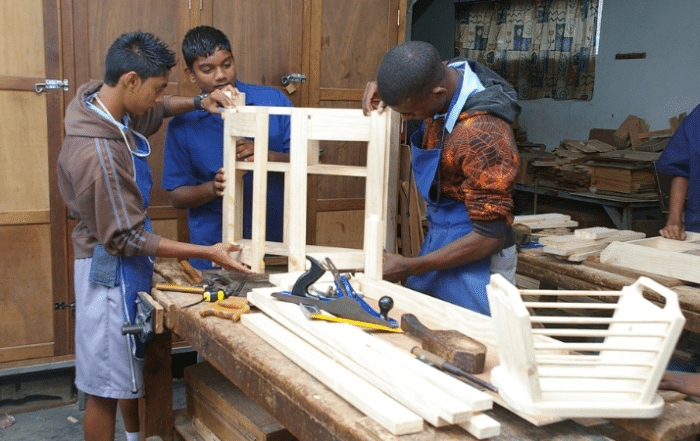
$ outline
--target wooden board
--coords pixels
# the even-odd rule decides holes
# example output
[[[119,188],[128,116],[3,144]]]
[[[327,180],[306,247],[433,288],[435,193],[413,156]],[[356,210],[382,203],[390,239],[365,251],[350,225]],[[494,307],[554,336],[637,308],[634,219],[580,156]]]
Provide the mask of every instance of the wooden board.
[[[591,187],[600,190],[627,193],[638,193],[653,190],[655,185],[654,176],[650,164],[645,164],[645,167],[624,166],[624,164],[608,164],[602,165],[594,164],[589,166],[591,177]]]
[[[600,227],[589,228],[576,230],[573,235],[569,235],[553,236],[545,238],[540,238],[539,242],[545,245],[543,249],[543,253],[559,256],[571,261],[582,261],[591,256],[597,255],[612,242],[617,241],[627,241],[644,238],[646,233],[637,232],[629,230],[623,230],[611,229]]]
[[[578,226],[578,222],[571,220],[571,216],[557,213],[546,213],[548,214],[528,215],[520,215],[514,217],[514,223],[518,223],[526,225],[532,230],[566,227],[574,227]]]
[[[256,314],[243,317],[242,323],[258,335],[339,395],[379,423],[394,435],[400,435],[419,432],[423,430],[423,421],[420,417],[384,394],[370,384],[354,372],[336,363],[332,359],[264,315]]]
[[[649,272],[696,283],[700,283],[700,233],[688,232],[685,242],[664,238],[660,236],[651,238],[628,242],[618,242],[610,244],[601,254],[600,262],[609,264]]]
[[[491,397],[421,363],[408,353],[351,325],[306,320],[298,306],[276,301],[268,295],[276,288],[253,290],[249,295],[249,300],[287,328],[286,333],[292,332],[346,368],[357,373],[372,385],[436,426],[471,422],[472,413],[491,408]],[[381,413],[369,416],[386,417],[386,412]],[[251,317],[243,317],[243,322],[250,321]]]
[[[188,415],[201,421],[217,436],[223,440],[236,440],[245,441],[251,439],[266,441],[279,441],[294,440],[293,436],[278,422],[272,416],[250,399],[207,362],[202,362],[185,368],[184,375],[186,387]]]

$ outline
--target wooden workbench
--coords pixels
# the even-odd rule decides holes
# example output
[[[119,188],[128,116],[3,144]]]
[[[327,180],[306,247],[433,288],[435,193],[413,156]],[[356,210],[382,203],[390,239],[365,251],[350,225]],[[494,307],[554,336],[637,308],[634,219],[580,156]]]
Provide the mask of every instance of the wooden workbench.
[[[577,290],[618,290],[635,282],[637,278],[643,275],[653,279],[677,293],[680,306],[686,320],[685,329],[691,332],[700,333],[700,288],[688,285],[677,279],[650,274],[603,264],[594,260],[585,261],[580,263],[567,261],[542,253],[540,249],[522,250],[518,255],[517,274],[539,281],[541,287],[548,289]],[[659,298],[645,291],[645,296],[652,301],[658,301]]]
[[[437,429],[427,424],[422,432],[398,437],[392,436],[376,423],[348,403],[241,324],[213,317],[203,318],[198,315],[199,306],[188,308],[181,307],[192,303],[192,294],[153,291],[153,295],[164,307],[165,327],[183,339],[239,389],[273,416],[298,439],[318,441],[329,440],[367,441],[386,440],[471,440],[475,439],[462,429],[454,426]],[[172,335],[166,332],[155,337],[148,346],[144,372],[145,380],[145,391],[141,406],[142,430],[146,437],[158,435],[165,440],[175,439],[173,408],[162,404],[172,402],[172,375],[170,371]],[[573,441],[640,440],[610,423],[602,420],[589,425],[568,420],[544,426],[534,426],[496,404],[493,410],[485,412],[501,424],[501,434],[492,440],[530,440]],[[680,439],[666,437],[664,441]]]

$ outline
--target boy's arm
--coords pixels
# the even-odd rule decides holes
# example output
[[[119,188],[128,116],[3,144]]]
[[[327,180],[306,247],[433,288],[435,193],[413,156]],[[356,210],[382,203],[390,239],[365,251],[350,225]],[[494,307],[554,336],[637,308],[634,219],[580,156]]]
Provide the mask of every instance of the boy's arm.
[[[208,203],[212,201],[218,197],[222,197],[224,193],[225,181],[224,169],[220,168],[213,181],[206,182],[196,186],[181,186],[172,190],[168,191],[168,196],[172,207],[179,209],[195,208]]]
[[[158,245],[156,256],[170,258],[195,258],[209,260],[224,268],[236,270],[250,275],[252,272],[247,266],[232,257],[231,253],[241,249],[241,245],[219,243],[211,246],[198,245],[174,241],[165,238],[161,238]]]
[[[663,237],[678,240],[684,240],[686,236],[683,219],[683,214],[689,183],[689,179],[683,176],[674,176],[671,182],[669,205],[669,214],[666,226],[659,231]]]

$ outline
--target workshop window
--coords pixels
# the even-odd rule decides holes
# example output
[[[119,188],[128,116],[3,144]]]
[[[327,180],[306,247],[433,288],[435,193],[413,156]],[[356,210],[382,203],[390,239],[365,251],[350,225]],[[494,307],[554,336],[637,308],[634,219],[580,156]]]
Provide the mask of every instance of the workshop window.
[[[592,99],[598,42],[600,16],[603,0],[509,0],[473,1],[464,0],[455,4],[455,55],[476,60],[498,73],[516,89],[520,100],[544,98],[586,100]]]

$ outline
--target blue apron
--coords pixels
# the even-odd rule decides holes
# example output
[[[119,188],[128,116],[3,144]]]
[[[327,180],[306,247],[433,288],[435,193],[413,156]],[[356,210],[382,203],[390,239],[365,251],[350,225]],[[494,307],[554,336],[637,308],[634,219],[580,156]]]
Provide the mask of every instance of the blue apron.
[[[120,266],[122,301],[122,310],[124,322],[133,325],[136,313],[136,307],[135,300],[139,291],[150,293],[152,284],[153,268],[153,257],[137,254],[136,256],[120,256]],[[135,135],[137,150],[132,152],[135,171],[135,180],[142,196],[144,210],[148,209],[153,181],[152,174],[146,158],[150,152],[150,147],[146,139],[132,131]],[[142,360],[145,354],[145,342],[130,333],[129,339],[131,351],[137,359]],[[146,215],[145,222],[145,231],[153,232],[150,218]]]
[[[444,127],[439,149],[426,150],[422,148],[424,125],[411,136],[411,147],[413,174],[418,190],[427,203],[427,218],[429,222],[429,230],[418,255],[424,255],[441,248],[473,231],[471,223],[465,203],[448,198],[442,198],[438,195],[435,201],[430,195],[430,190],[436,180],[436,174],[439,168],[445,132]],[[489,272],[490,258],[485,258],[462,266],[444,270],[434,271],[412,276],[407,279],[406,286],[412,289],[489,316],[490,312],[486,290],[490,275]]]

